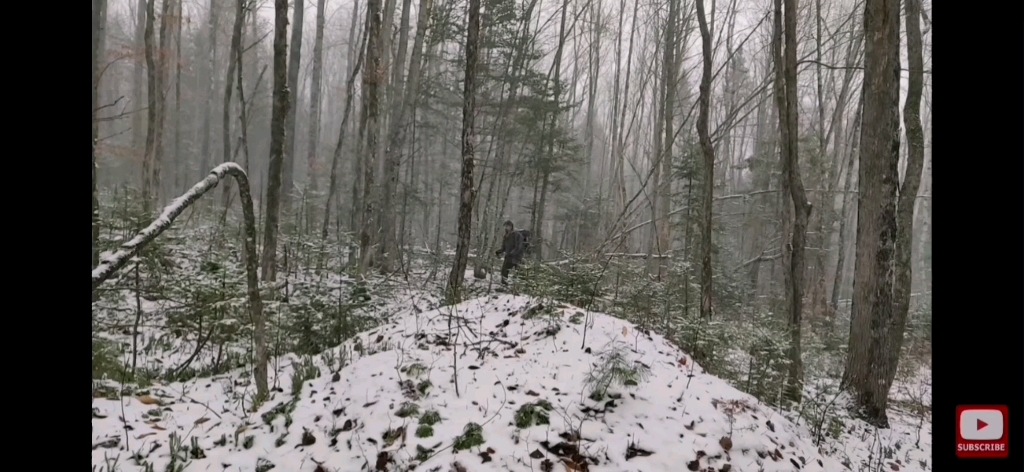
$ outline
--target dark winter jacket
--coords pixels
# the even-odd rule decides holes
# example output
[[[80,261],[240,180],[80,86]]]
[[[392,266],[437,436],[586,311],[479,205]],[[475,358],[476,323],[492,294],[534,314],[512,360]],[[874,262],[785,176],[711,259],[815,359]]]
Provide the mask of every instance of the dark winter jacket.
[[[525,247],[523,237],[521,233],[517,231],[512,231],[504,236],[502,247],[497,253],[505,255],[505,262],[513,264],[518,264],[521,260],[525,251]]]

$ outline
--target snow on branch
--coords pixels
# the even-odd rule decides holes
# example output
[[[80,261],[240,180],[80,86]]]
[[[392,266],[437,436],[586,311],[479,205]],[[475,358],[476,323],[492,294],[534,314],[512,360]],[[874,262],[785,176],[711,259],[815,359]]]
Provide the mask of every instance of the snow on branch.
[[[92,271],[92,286],[94,290],[122,267],[146,245],[167,229],[176,218],[195,201],[229,175],[235,178],[248,194],[248,184],[245,172],[239,165],[233,162],[228,162],[215,167],[209,175],[181,196],[175,199],[165,207],[159,217],[129,241],[125,243],[114,253],[102,258],[99,265]]]

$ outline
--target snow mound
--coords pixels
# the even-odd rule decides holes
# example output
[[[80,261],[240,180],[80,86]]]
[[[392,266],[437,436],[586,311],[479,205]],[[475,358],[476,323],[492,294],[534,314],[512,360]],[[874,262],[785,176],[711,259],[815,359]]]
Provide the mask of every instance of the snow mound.
[[[805,429],[703,370],[664,338],[616,318],[564,305],[550,306],[529,297],[499,295],[420,313],[413,310],[372,331],[360,334],[339,348],[349,360],[339,372],[330,372],[328,354],[315,361],[312,374],[295,397],[289,378],[304,367],[295,356],[281,357],[271,385],[280,385],[255,414],[247,411],[252,390],[247,373],[194,380],[186,384],[160,385],[120,399],[95,398],[93,417],[93,464],[101,466],[118,456],[118,470],[143,470],[146,462],[163,471],[172,458],[186,470],[303,471],[567,471],[814,471],[846,469],[818,452]],[[635,386],[612,383],[601,400],[592,400],[590,378],[612,352],[647,370],[648,375]]]

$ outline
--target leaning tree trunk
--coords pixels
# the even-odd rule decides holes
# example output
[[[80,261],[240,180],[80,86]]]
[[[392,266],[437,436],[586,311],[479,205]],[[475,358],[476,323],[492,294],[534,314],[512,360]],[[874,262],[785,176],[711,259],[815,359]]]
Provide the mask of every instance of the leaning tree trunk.
[[[304,0],[294,0],[290,50],[287,57],[287,82],[290,105],[288,107],[285,120],[285,153],[282,174],[281,207],[287,216],[291,211],[291,202],[294,184],[294,164],[296,123],[297,109],[299,102],[297,97],[298,91],[298,80],[301,54],[302,34],[304,19]],[[293,221],[286,217],[285,222]]]
[[[462,150],[462,164],[460,190],[460,204],[458,218],[458,237],[455,258],[448,282],[446,293],[446,301],[451,304],[459,303],[461,286],[465,276],[468,253],[471,242],[471,231],[473,207],[475,198],[474,177],[474,145],[475,89],[480,27],[480,0],[469,0],[468,25],[465,51],[466,57],[463,103]]]
[[[789,268],[785,278],[789,313],[788,324],[790,343],[788,355],[790,363],[785,388],[785,397],[796,404],[801,400],[803,381],[803,368],[801,356],[801,330],[804,286],[806,234],[811,207],[807,199],[799,171],[798,148],[799,135],[798,124],[796,37],[797,9],[796,0],[785,0],[784,16],[785,46],[784,56],[780,54],[781,50],[776,32],[776,76],[784,87],[784,96],[779,96],[780,122],[784,117],[785,123],[779,127],[784,133],[781,138],[787,142],[783,146],[782,193],[788,192],[793,205],[793,220],[790,243],[785,247],[783,253],[789,255]],[[775,16],[776,28],[780,27],[780,13],[782,0],[775,0]],[[777,83],[776,90],[781,88]]]
[[[859,415],[876,426],[887,427],[888,421],[886,413],[889,386],[885,381],[893,364],[887,361],[890,352],[898,351],[899,346],[891,344],[895,336],[889,332],[896,329],[893,297],[895,242],[897,234],[896,204],[899,180],[899,105],[900,71],[899,0],[866,0],[864,21],[865,53],[863,88],[863,125],[860,138],[859,197],[857,217],[856,255],[854,269],[854,291],[848,357],[844,378],[853,390]]]
[[[285,118],[289,105],[287,75],[287,0],[275,0],[275,25],[273,47],[273,91],[270,152],[267,187],[263,253],[261,263],[262,281],[276,281],[276,261],[280,211],[285,138]]]
[[[263,316],[262,301],[259,293],[255,239],[256,230],[252,198],[246,173],[236,163],[224,163],[213,169],[209,175],[167,206],[156,220],[123,245],[118,251],[102,260],[92,273],[92,290],[94,291],[159,235],[169,228],[176,218],[204,194],[215,187],[227,176],[233,177],[238,185],[245,227],[246,277],[249,306],[249,314],[254,324],[253,340],[255,345],[257,398],[264,399],[268,393],[267,370],[266,366],[268,353],[265,336],[265,320]]]
[[[701,243],[702,247],[701,304],[700,312],[702,317],[709,318],[713,315],[712,295],[712,221],[713,199],[713,177],[715,157],[714,149],[709,130],[709,116],[712,73],[712,40],[705,13],[704,0],[698,0],[696,4],[698,23],[701,32],[703,64],[702,76],[699,88],[699,108],[697,124],[697,131],[704,158],[703,167],[704,192],[702,207],[702,224]]]

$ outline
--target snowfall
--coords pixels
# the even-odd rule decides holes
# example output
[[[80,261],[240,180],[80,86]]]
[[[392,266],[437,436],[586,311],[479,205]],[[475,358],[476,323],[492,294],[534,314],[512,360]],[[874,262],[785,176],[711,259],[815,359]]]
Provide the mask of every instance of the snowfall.
[[[704,371],[692,358],[663,338],[612,316],[521,296],[500,293],[429,311],[421,299],[406,299],[385,324],[354,337],[325,355],[312,357],[320,375],[305,382],[294,397],[291,378],[303,362],[294,354],[271,359],[269,398],[254,412],[250,403],[255,386],[247,369],[181,383],[155,384],[125,395],[98,395],[93,401],[92,437],[94,471],[174,470],[195,471],[552,471],[794,471],[931,470],[931,424],[891,414],[893,429],[878,430],[851,420],[841,436],[817,444],[806,421],[793,420]],[[613,351],[649,374],[635,385],[612,384],[599,402],[592,399],[589,379]],[[332,369],[330,359],[346,359],[341,370]]]

